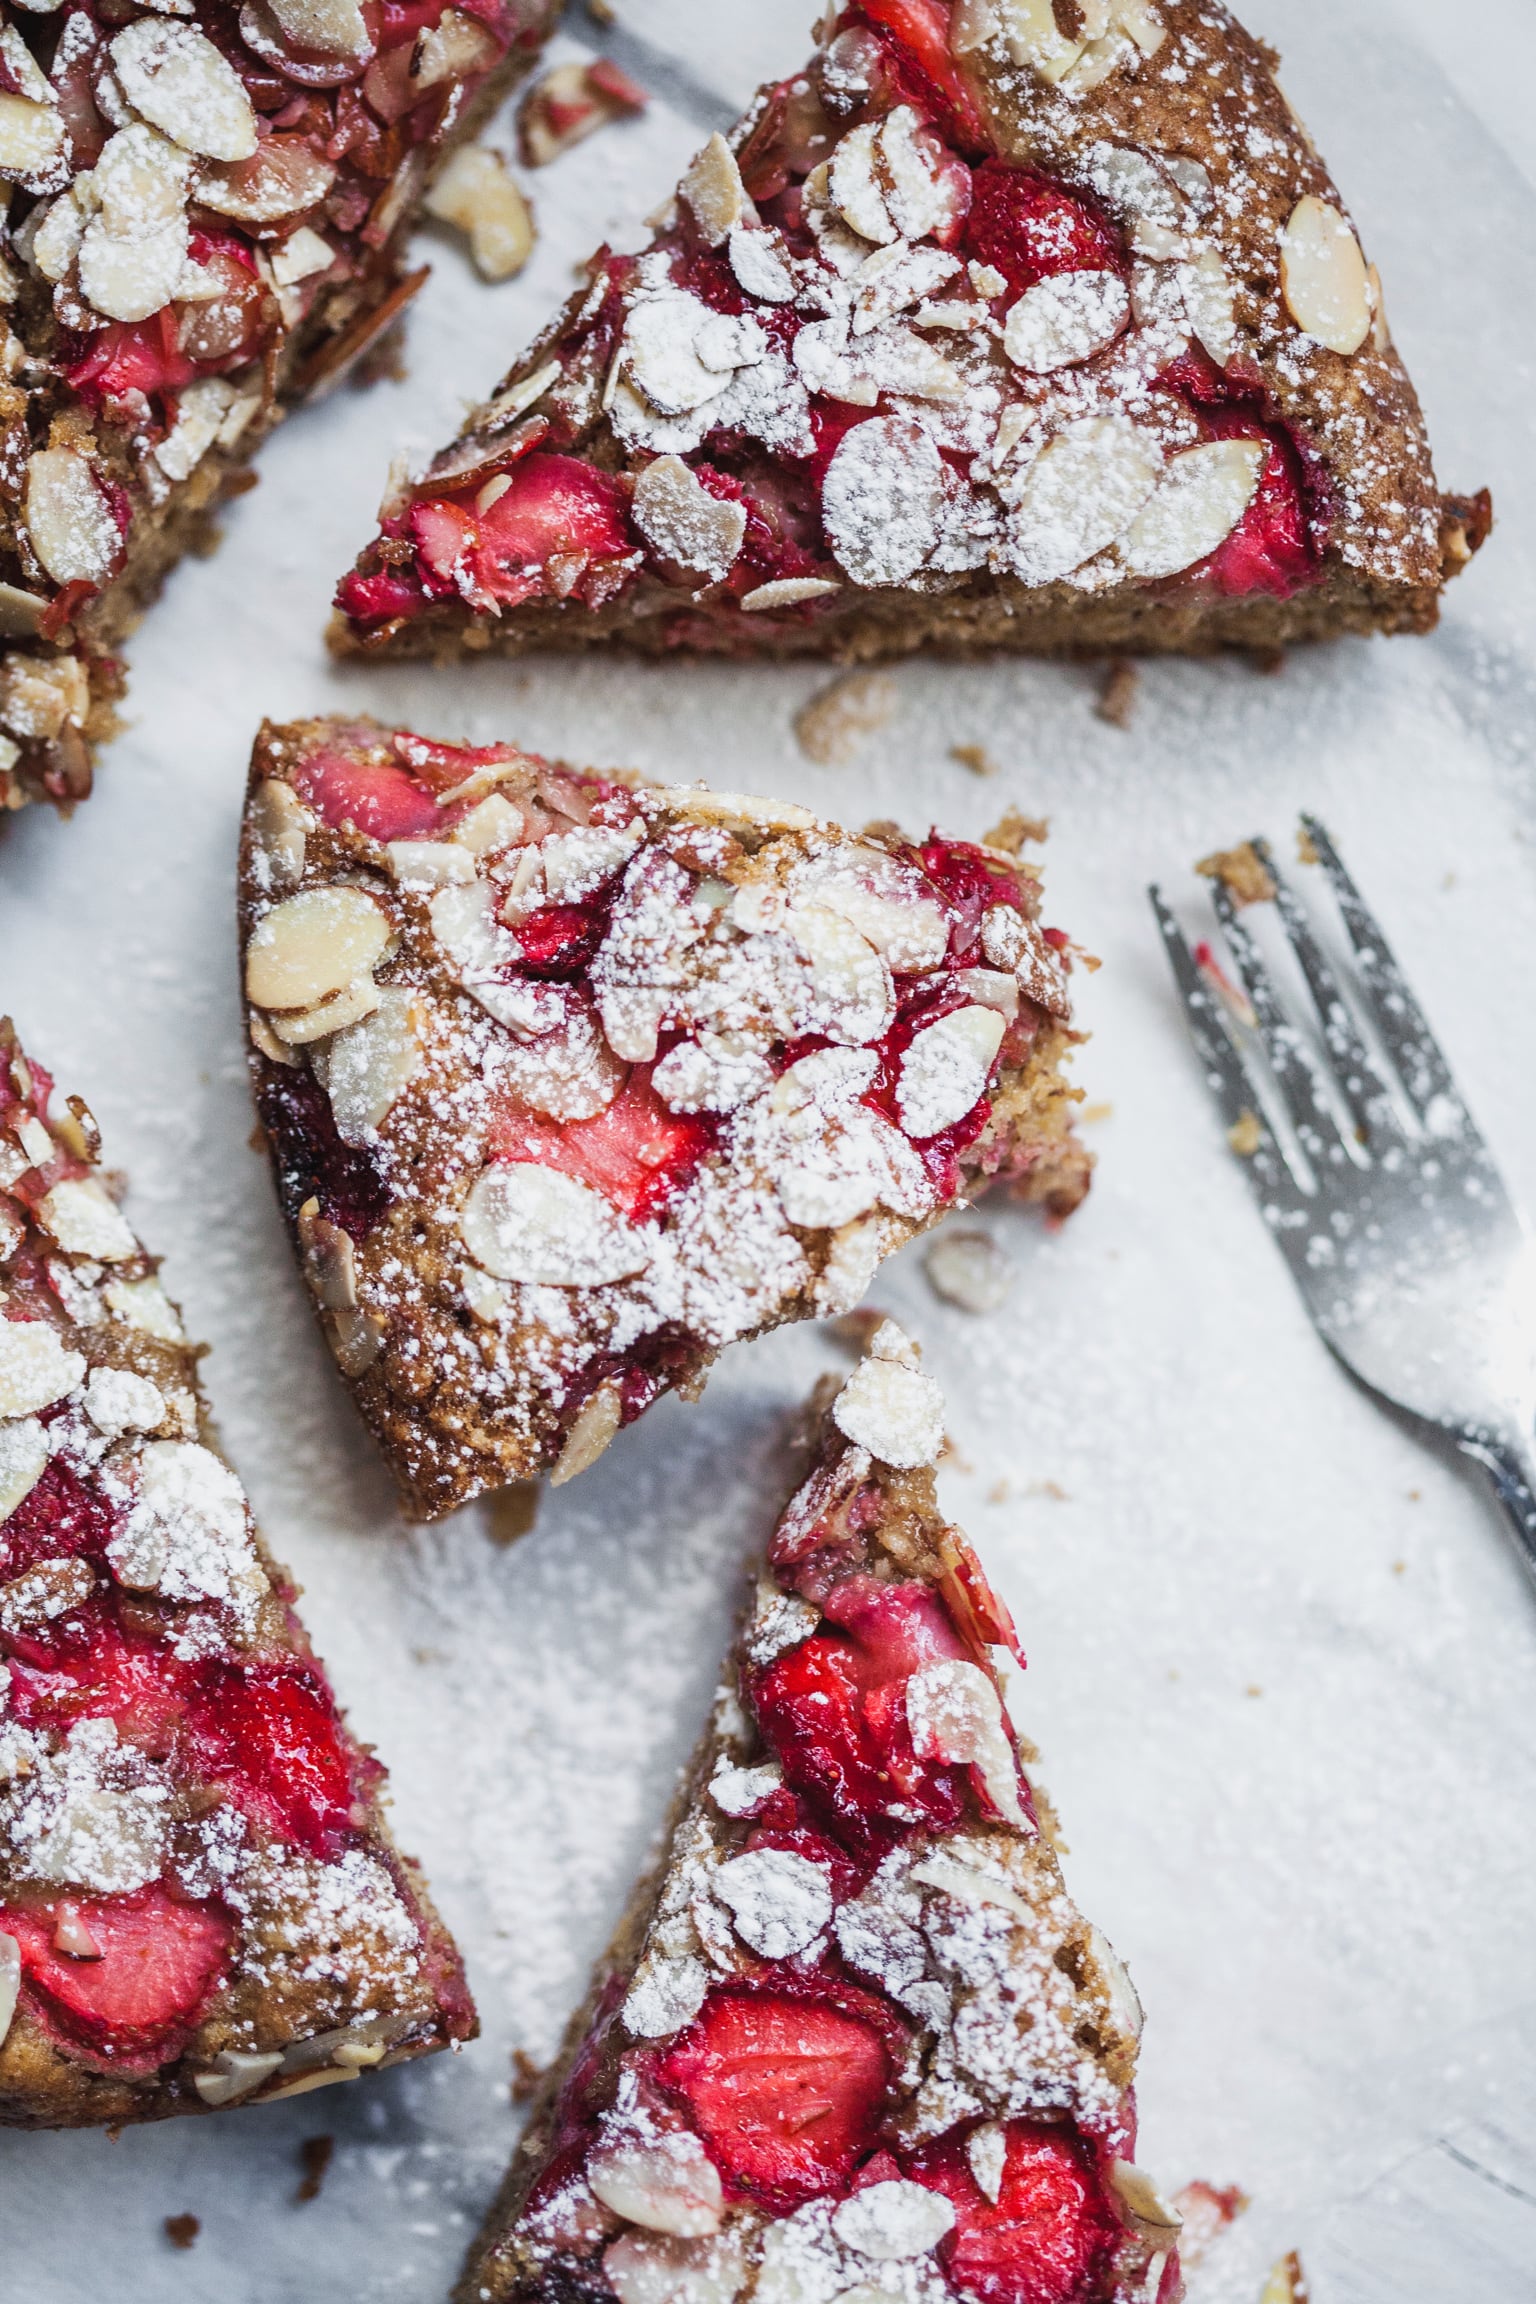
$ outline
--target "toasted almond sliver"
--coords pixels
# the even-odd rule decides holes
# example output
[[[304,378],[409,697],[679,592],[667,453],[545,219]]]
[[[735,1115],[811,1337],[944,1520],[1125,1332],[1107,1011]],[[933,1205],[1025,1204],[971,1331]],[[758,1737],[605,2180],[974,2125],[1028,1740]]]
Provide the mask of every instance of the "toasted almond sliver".
[[[1285,304],[1298,326],[1326,348],[1347,357],[1358,351],[1370,332],[1372,317],[1366,266],[1359,244],[1346,218],[1331,204],[1308,194],[1296,204],[1280,236],[1281,285]]]
[[[89,460],[72,448],[58,447],[36,451],[28,460],[24,507],[27,530],[40,562],[54,581],[62,585],[73,582],[102,583],[114,567],[121,551],[121,537],[106,497],[96,483]]]
[[[494,283],[514,277],[526,265],[536,241],[531,207],[500,154],[483,146],[470,146],[453,155],[425,197],[426,212],[468,235],[472,260],[482,277]]]
[[[362,890],[346,885],[306,890],[282,902],[265,915],[251,936],[246,955],[246,986],[249,998],[260,1007],[278,1010],[307,1009],[354,984],[378,960],[389,937],[389,925],[378,905]]]
[[[824,578],[790,578],[773,580],[756,587],[740,597],[739,606],[745,612],[769,611],[797,605],[838,592],[843,588],[838,581]]]
[[[734,154],[718,131],[695,157],[679,186],[679,193],[695,217],[708,246],[719,247],[742,222],[755,221],[755,211],[745,191]]]
[[[257,149],[256,115],[242,81],[214,43],[193,25],[150,16],[129,24],[112,39],[110,50],[113,69],[127,101],[139,115],[189,151],[217,160],[238,161],[250,157]]]

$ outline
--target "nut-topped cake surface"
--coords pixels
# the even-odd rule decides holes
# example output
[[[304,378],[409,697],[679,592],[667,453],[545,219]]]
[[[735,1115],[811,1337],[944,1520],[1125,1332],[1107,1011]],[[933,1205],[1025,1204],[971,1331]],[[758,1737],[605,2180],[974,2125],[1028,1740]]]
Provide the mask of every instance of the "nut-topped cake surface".
[[[181,552],[204,536],[210,507],[247,483],[250,451],[294,400],[334,382],[389,326],[426,275],[402,273],[404,239],[431,174],[488,111],[550,27],[552,0],[245,0],[243,7],[200,0],[33,0],[0,8],[0,180],[9,198],[0,243],[0,809],[43,796],[67,805],[89,791],[92,742],[109,732],[122,673],[111,652]]]
[[[1272,56],[1206,0],[854,0],[829,14],[809,68],[763,91],[729,138],[711,138],[642,253],[597,252],[586,287],[419,479],[392,481],[379,535],[338,590],[337,647],[395,654],[620,642],[637,648],[871,656],[920,648],[1186,649],[1429,625],[1442,587],[1486,534],[1488,501],[1440,497],[1413,389],[1391,343],[1380,287],[1330,177],[1275,81]]]
[[[814,1467],[782,1515],[657,1868],[641,1885],[572,2028],[458,2290],[459,2304],[579,2297],[633,2304],[1084,2304],[1170,2304],[1179,2295],[1178,2216],[1136,2164],[1133,2082],[1143,2014],[1124,1966],[1069,1898],[1005,1708],[991,1650],[1018,1641],[965,1538],[939,1512],[931,1469],[943,1442],[944,1401],[906,1337],[889,1322],[824,1413]]]
[[[457,1953],[381,1818],[382,1767],[349,1735],[295,1613],[295,1589],[264,1548],[238,1478],[217,1450],[182,1322],[99,1170],[96,1125],[78,1096],[56,1109],[51,1080],[0,1023],[0,2124],[48,2127],[132,2121],[294,2094],[469,2038],[476,2024]]]
[[[1039,873],[1007,849],[875,827],[858,838],[798,807],[554,765],[506,745],[461,749],[369,723],[318,721],[264,730],[254,756],[241,865],[241,939],[257,1098],[288,1220],[333,1351],[415,1514],[429,1516],[548,1467],[568,1479],[667,1388],[692,1393],[721,1347],[786,1320],[852,1307],[882,1257],[965,1195],[995,1181],[1061,1215],[1083,1196],[1089,1162],[1069,1130],[1067,937],[1039,925]]]

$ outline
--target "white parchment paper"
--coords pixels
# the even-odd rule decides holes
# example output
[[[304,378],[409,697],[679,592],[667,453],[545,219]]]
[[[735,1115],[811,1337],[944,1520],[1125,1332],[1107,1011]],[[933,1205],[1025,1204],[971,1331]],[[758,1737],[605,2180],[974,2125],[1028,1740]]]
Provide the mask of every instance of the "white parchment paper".
[[[1018,1616],[1032,1665],[1015,1703],[1067,1825],[1071,1885],[1128,1959],[1148,2007],[1142,2157],[1167,2179],[1240,2182],[1254,2201],[1196,2293],[1251,2304],[1269,2262],[1299,2245],[1323,2304],[1529,2304],[1535,2258],[1536,1605],[1479,1494],[1357,1396],[1314,1338],[1208,1111],[1144,902],[1154,875],[1199,907],[1191,860],[1312,806],[1329,821],[1406,960],[1515,1189],[1536,1207],[1536,649],[1536,461],[1529,434],[1536,304],[1536,195],[1479,115],[1518,128],[1505,75],[1530,37],[1521,0],[1464,9],[1453,86],[1405,29],[1421,0],[1253,0],[1252,20],[1286,52],[1286,82],[1352,201],[1429,413],[1446,484],[1495,487],[1502,524],[1431,641],[1338,645],[1262,679],[1240,665],[1167,664],[1145,671],[1127,733],[1094,717],[1095,672],[1026,664],[898,669],[894,717],[848,768],[810,766],[789,726],[817,671],[603,663],[337,674],[319,643],[331,583],[367,534],[390,453],[435,445],[567,290],[574,261],[656,204],[700,139],[698,121],[662,102],[533,179],[542,241],[522,280],[488,291],[445,242],[411,328],[409,381],[334,400],[275,438],[215,560],[184,566],[132,647],[132,725],[71,825],[33,809],[0,843],[0,997],[44,1060],[92,1103],[196,1334],[227,1439],[354,1719],[392,1766],[398,1824],[465,1947],[486,2030],[469,2053],[299,2102],[105,2137],[0,2134],[0,2295],[30,2304],[432,2304],[445,2293],[514,2138],[509,2051],[547,2056],[631,1880],[711,1689],[743,1553],[771,1516],[782,1414],[837,1352],[808,1330],[729,1355],[697,1408],[666,1403],[504,1552],[472,1511],[430,1533],[406,1531],[315,1335],[250,1135],[236,1001],[231,868],[244,761],[259,715],[363,707],[453,738],[508,734],[541,749],[797,798],[853,822],[885,813],[978,834],[1010,799],[1050,817],[1048,912],[1105,959],[1081,993],[1098,1183],[1085,1210],[1055,1237],[1008,1210],[985,1217],[1019,1267],[1010,1304],[981,1321],[938,1304],[914,1255],[887,1269],[876,1293],[920,1335],[954,1409],[948,1494]],[[803,12],[725,0],[621,0],[623,24],[728,109],[801,52]],[[326,2131],[338,2147],[320,2200],[296,2205],[299,2144]],[[1004,772],[981,783],[948,756],[952,742],[984,743]],[[191,2253],[172,2252],[161,2220],[190,2209],[203,2226]]]

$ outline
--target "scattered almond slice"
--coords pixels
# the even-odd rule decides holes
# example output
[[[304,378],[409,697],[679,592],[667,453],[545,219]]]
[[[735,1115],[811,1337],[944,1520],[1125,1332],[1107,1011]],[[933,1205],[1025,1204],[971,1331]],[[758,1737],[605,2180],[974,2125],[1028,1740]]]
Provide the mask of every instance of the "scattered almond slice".
[[[483,278],[496,283],[513,277],[523,269],[532,252],[536,236],[530,206],[500,154],[484,146],[470,146],[454,154],[427,194],[424,204],[428,214],[468,235],[473,262]]]

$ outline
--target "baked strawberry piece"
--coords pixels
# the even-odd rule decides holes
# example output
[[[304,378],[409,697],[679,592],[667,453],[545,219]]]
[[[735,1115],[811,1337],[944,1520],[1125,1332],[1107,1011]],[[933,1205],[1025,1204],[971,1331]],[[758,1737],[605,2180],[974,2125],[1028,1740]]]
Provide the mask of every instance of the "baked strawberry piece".
[[[247,462],[260,439],[296,401],[330,386],[394,321],[427,274],[404,272],[405,241],[423,191],[452,149],[473,133],[535,53],[556,12],[554,0],[230,0],[26,0],[0,21],[0,180],[10,206],[0,245],[0,811],[43,796],[66,806],[89,792],[94,741],[110,732],[122,671],[113,653],[181,553],[204,538],[213,507],[251,483]]]
[[[1442,587],[1487,533],[1489,502],[1439,495],[1415,395],[1388,335],[1380,291],[1329,176],[1274,80],[1272,55],[1210,0],[835,0],[808,69],[763,90],[728,139],[711,138],[643,252],[597,251],[584,288],[426,472],[389,501],[380,533],[338,589],[337,650],[406,655],[595,645],[860,658],[918,650],[1185,651],[1431,626]]]
[[[99,1172],[96,1124],[77,1096],[57,1107],[51,1080],[0,1021],[0,2125],[61,2127],[140,2120],[296,2093],[470,2038],[476,2025],[460,1962],[413,1866],[395,1852],[381,1814],[383,1769],[350,1735],[295,1612],[296,1589],[265,1550],[238,1479],[216,1449],[197,1381],[197,1351]]]
[[[505,744],[465,750],[366,722],[319,720],[263,729],[255,747],[241,861],[240,924],[255,1090],[285,1212],[326,1334],[413,1516],[428,1518],[544,1469],[569,1479],[666,1389],[693,1395],[724,1345],[789,1320],[852,1307],[885,1253],[990,1182],[1063,1215],[1083,1196],[1089,1162],[1069,1130],[1067,939],[1038,925],[1039,875],[1006,849],[874,828],[856,838],[796,807],[551,764]]]
[[[886,1322],[848,1383],[821,1395],[813,1467],[781,1517],[657,1867],[641,1884],[568,2037],[458,2290],[459,2304],[576,2297],[629,2303],[826,2304],[839,2295],[916,2304],[1170,2303],[1179,2293],[1178,2218],[1135,2164],[1134,2078],[1142,2011],[1122,1964],[1069,1900],[1004,1704],[991,1650],[1018,1647],[1012,1624],[964,1539],[938,1511],[932,1468],[943,1441],[944,1401],[900,1329]]]

